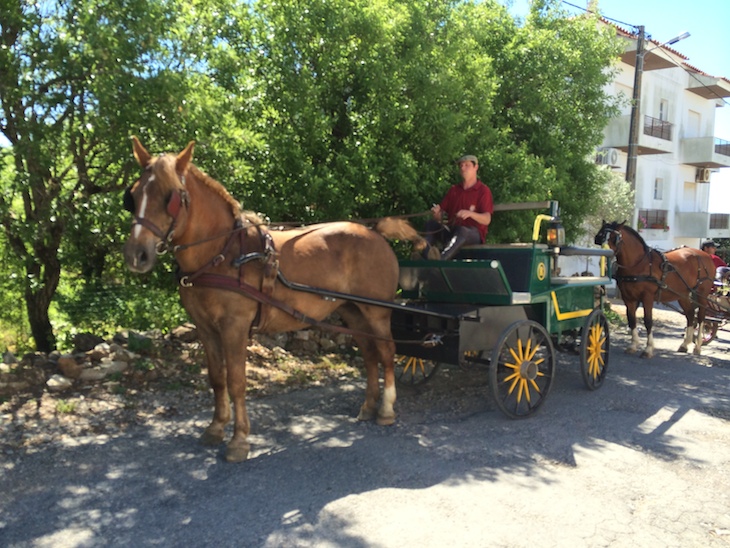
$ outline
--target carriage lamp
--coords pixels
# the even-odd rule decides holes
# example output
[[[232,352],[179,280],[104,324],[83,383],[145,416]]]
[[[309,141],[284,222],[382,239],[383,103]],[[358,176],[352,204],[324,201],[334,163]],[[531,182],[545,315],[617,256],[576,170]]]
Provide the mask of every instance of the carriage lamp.
[[[548,225],[547,232],[547,237],[548,245],[552,247],[559,247],[565,245],[565,232],[564,228],[560,222],[559,218],[553,217]]]

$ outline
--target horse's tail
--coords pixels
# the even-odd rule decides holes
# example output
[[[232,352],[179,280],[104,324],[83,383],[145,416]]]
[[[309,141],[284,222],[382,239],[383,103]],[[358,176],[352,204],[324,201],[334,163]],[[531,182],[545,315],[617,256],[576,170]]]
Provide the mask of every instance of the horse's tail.
[[[397,218],[387,217],[380,220],[373,229],[387,239],[392,240],[403,240],[412,242],[414,255],[421,255],[424,250],[429,246],[428,242],[422,237],[408,221]],[[428,259],[438,259],[439,252],[435,247],[431,247],[428,252]]]

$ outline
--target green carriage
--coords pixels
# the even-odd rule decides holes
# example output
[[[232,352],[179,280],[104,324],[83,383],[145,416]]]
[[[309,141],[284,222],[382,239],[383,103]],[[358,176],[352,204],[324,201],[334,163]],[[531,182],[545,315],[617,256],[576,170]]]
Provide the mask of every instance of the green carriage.
[[[400,384],[416,384],[430,380],[441,363],[457,364],[468,368],[483,365],[489,368],[490,389],[498,406],[507,415],[514,418],[529,416],[539,408],[549,393],[555,377],[555,349],[571,349],[579,353],[582,378],[591,391],[601,386],[607,373],[610,348],[609,326],[603,311],[605,286],[611,282],[603,267],[600,276],[559,276],[560,257],[573,256],[611,257],[612,251],[604,249],[562,246],[559,241],[537,242],[542,222],[554,223],[557,217],[557,201],[523,204],[502,204],[496,210],[550,208],[551,215],[537,215],[531,243],[469,246],[461,249],[454,261],[401,261],[400,266],[401,307],[393,309],[392,328],[399,359],[397,374]]]

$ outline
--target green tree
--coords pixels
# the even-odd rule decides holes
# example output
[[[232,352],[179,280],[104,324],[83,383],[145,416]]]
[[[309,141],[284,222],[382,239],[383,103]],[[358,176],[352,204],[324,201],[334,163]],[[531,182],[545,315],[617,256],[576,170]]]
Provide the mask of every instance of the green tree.
[[[225,85],[233,92],[253,85],[248,111],[256,113],[256,130],[266,144],[249,159],[256,170],[256,185],[244,190],[243,203],[276,219],[308,221],[423,211],[455,175],[452,162],[477,142],[486,149],[495,139],[491,120],[495,78],[488,58],[474,54],[474,44],[460,36],[464,26],[448,2],[373,0],[335,0],[312,3],[303,9],[300,2],[288,1],[256,3],[252,34],[233,37],[230,43],[245,71],[231,74]]]
[[[207,47],[213,47],[213,36],[196,24],[202,13],[216,13],[217,3],[132,0],[58,0],[47,2],[5,0],[0,11],[0,129],[10,144],[13,170],[1,172],[0,219],[8,245],[23,266],[24,274],[20,279],[32,334],[39,351],[55,349],[56,341],[49,317],[49,308],[61,278],[62,263],[85,276],[98,276],[105,270],[105,260],[121,220],[119,206],[112,206],[109,198],[93,198],[104,193],[115,192],[130,182],[136,173],[129,151],[128,138],[133,131],[147,137],[147,144],[184,143],[188,137],[179,130],[185,126],[187,101],[201,86],[194,78],[200,71],[199,54]]]
[[[122,280],[127,276],[116,250],[130,222],[120,210],[119,193],[138,174],[129,152],[128,137],[137,133],[154,152],[178,151],[191,139],[197,140],[196,163],[226,185],[246,206],[278,220],[312,221],[420,212],[440,198],[457,176],[453,161],[466,152],[480,156],[480,177],[492,187],[497,202],[560,199],[569,235],[596,204],[589,202],[602,180],[590,158],[613,107],[601,90],[611,77],[608,69],[618,50],[610,32],[601,29],[595,16],[567,18],[556,0],[537,0],[523,27],[498,2],[435,2],[431,0],[331,0],[306,4],[292,0],[252,3],[229,0],[60,0],[41,2],[5,0],[0,8],[0,129],[9,143],[0,172],[0,219],[5,245],[24,272],[17,280],[25,300],[32,335],[40,351],[56,346],[48,311],[61,280],[70,280],[64,300],[83,293],[85,284]],[[532,214],[511,218],[495,218],[491,241],[517,241],[531,230]],[[162,275],[144,281],[161,284]]]
[[[635,192],[631,189],[631,185],[626,181],[622,174],[615,173],[606,168],[598,168],[597,177],[601,182],[597,195],[601,197],[597,202],[597,207],[593,212],[585,217],[583,225],[582,237],[583,241],[590,244],[602,226],[604,221],[630,221],[633,215],[635,199]]]
[[[611,27],[599,24],[598,15],[570,17],[559,7],[561,3],[555,0],[534,0],[525,23],[507,43],[503,36],[486,37],[485,49],[495,52],[495,63],[501,79],[494,105],[503,139],[496,152],[508,163],[509,171],[494,172],[494,179],[499,182],[494,194],[505,201],[557,199],[560,203],[562,219],[569,239],[580,237],[582,220],[600,203],[594,199],[604,180],[593,161],[595,147],[601,143],[603,129],[611,118],[618,114],[618,104],[604,93],[604,88],[614,77],[612,65],[620,52],[620,46]],[[497,222],[495,237],[501,236],[501,228]]]

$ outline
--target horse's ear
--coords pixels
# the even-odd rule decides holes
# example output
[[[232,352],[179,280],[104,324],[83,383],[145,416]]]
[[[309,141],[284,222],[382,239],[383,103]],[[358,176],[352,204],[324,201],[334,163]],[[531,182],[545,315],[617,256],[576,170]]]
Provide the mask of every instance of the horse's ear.
[[[147,167],[151,159],[151,156],[147,150],[145,149],[136,136],[132,136],[133,148],[134,157],[143,169]]]
[[[195,141],[190,141],[185,149],[177,156],[176,163],[176,171],[181,174],[184,174],[187,170],[192,158]]]

